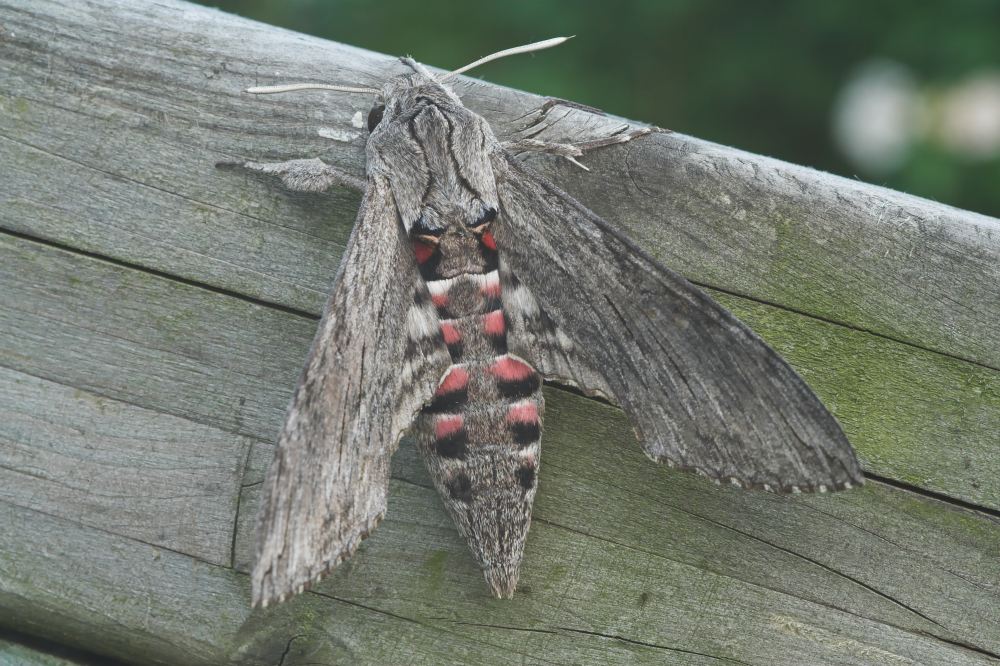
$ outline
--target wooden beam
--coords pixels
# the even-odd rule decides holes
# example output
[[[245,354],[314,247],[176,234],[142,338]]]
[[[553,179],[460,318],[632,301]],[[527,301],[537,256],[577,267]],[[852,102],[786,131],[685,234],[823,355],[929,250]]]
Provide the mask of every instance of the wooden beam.
[[[665,262],[705,286],[787,357],[841,420],[875,482],[847,494],[786,498],[716,487],[702,479],[653,465],[642,456],[620,411],[550,387],[539,495],[519,593],[512,601],[493,601],[412,450],[405,445],[394,461],[388,519],[356,556],[314,591],[273,610],[250,612],[247,568],[260,479],[359,203],[355,192],[294,196],[257,179],[212,168],[217,159],[319,156],[361,177],[365,135],[352,120],[371,100],[327,93],[259,99],[238,92],[249,85],[305,80],[374,85],[402,69],[394,58],[314,39],[173,0],[150,3],[32,1],[0,4],[0,67],[7,75],[0,97],[0,324],[0,626],[129,662],[214,664],[587,662],[985,664],[1000,661],[1000,467],[995,435],[1000,429],[1000,222],[964,211],[676,134],[662,134],[588,155],[589,173],[541,155],[529,161]],[[560,105],[538,115],[539,97],[464,78],[457,92],[503,136],[580,137],[623,121]],[[0,654],[27,654],[21,646],[0,643]]]

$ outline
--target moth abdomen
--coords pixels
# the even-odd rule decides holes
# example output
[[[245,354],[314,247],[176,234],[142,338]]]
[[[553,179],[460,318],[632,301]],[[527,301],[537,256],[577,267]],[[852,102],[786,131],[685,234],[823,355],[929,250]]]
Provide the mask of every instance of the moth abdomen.
[[[435,416],[434,443],[434,451],[439,457],[460,460],[465,459],[468,450],[468,434],[465,428],[464,417],[461,413],[454,414],[448,413]]]
[[[469,375],[467,369],[460,365],[452,365],[442,379],[432,401],[423,411],[428,414],[460,411],[468,399],[468,389]]]
[[[438,320],[439,330],[453,363],[441,380],[433,399],[419,416],[417,430],[420,449],[436,487],[496,596],[508,597],[513,593],[526,537],[537,480],[543,406],[540,376],[525,360],[508,352],[510,321],[503,307],[498,252],[489,225],[497,215],[495,209],[487,209],[473,229],[458,225],[432,237],[416,225],[411,231],[415,256]]]
[[[528,490],[534,488],[536,476],[537,466],[533,464],[524,464],[516,471],[516,476],[522,488]]]

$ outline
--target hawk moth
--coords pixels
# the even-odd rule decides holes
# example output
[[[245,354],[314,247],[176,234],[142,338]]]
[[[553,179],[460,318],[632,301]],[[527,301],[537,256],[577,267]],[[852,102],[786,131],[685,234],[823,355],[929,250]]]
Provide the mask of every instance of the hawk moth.
[[[306,84],[250,89],[261,94],[315,88],[376,95],[368,119],[366,182],[361,182],[314,158],[275,163],[241,162],[238,166],[279,177],[292,190],[322,191],[339,184],[364,190],[360,211],[295,393],[265,482],[258,524],[252,595],[254,606],[282,600],[316,582],[353,553],[385,515],[391,455],[411,425],[435,486],[497,597],[513,596],[538,481],[543,408],[542,380],[565,384],[618,405],[627,413],[647,457],[721,481],[774,492],[841,490],[864,482],[858,461],[840,426],[798,375],[754,333],[697,287],[657,262],[602,219],[513,157],[514,152],[543,151],[576,160],[584,150],[639,138],[647,129],[576,145],[527,140],[501,144],[484,119],[465,108],[445,82],[454,75],[494,58],[556,45],[559,38],[501,52],[437,78],[409,57],[401,60],[411,71],[388,80],[381,89]]]

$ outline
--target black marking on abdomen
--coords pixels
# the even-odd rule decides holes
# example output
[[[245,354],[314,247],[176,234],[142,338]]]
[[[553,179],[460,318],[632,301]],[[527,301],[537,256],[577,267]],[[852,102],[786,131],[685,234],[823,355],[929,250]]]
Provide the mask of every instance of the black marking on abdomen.
[[[503,305],[499,295],[485,295],[482,310],[482,312],[490,312],[496,310],[501,309]]]
[[[519,448],[523,448],[535,442],[539,439],[541,432],[538,422],[516,422],[508,424],[515,443]]]
[[[441,255],[439,251],[435,251],[422,263],[418,262],[418,266],[422,279],[426,282],[435,280],[437,277],[437,273],[441,258]]]
[[[466,472],[458,472],[446,484],[447,488],[452,499],[467,503],[471,502],[473,497],[471,480]]]
[[[482,314],[482,321],[483,331],[492,348],[494,354],[498,356],[506,354],[508,350],[507,337],[507,332],[509,329],[509,321],[504,310],[497,308]]]
[[[499,254],[497,250],[488,248],[484,245],[480,244],[479,249],[485,264],[484,273],[488,273],[497,270],[499,266]]]
[[[459,341],[446,345],[453,363],[459,363],[462,359],[464,351],[464,344],[460,339]]]
[[[522,379],[518,380],[497,380],[497,387],[499,394],[506,398],[517,399],[528,397],[534,394],[540,388],[540,381],[537,373],[534,373]]]
[[[461,429],[441,439],[436,440],[435,445],[436,452],[443,458],[456,459],[464,459],[467,452],[467,444],[468,440],[466,431]]]
[[[424,410],[427,413],[435,414],[442,413],[454,413],[459,411],[468,401],[468,391],[466,387],[458,390],[438,395],[436,395],[432,401]]]
[[[486,335],[491,345],[492,350],[499,355],[508,353],[507,334],[500,334],[498,335]]]
[[[536,476],[536,468],[534,464],[528,463],[524,463],[516,472],[516,476],[520,484],[525,490],[529,490],[534,487]]]

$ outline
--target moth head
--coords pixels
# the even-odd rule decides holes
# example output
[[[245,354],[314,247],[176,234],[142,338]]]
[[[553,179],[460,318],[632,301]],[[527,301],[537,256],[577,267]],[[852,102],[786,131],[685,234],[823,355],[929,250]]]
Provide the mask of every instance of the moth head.
[[[454,71],[439,75],[434,75],[422,65],[409,57],[401,58],[402,62],[411,68],[412,72],[390,78],[381,88],[306,83],[248,88],[245,92],[257,94],[272,94],[308,90],[323,90],[362,94],[371,94],[375,96],[374,103],[367,115],[367,129],[371,134],[383,121],[390,120],[420,102],[422,97],[433,103],[460,103],[458,98],[445,83],[454,77],[482,64],[507,56],[550,48],[566,41],[569,37],[559,37],[500,51],[484,57]]]
[[[397,117],[405,114],[415,108],[428,103],[437,105],[454,104],[461,105],[460,100],[448,87],[444,85],[422,65],[411,58],[407,57],[400,60],[410,68],[412,72],[393,77],[384,84],[368,115],[368,130],[372,133],[381,122],[390,122]]]

